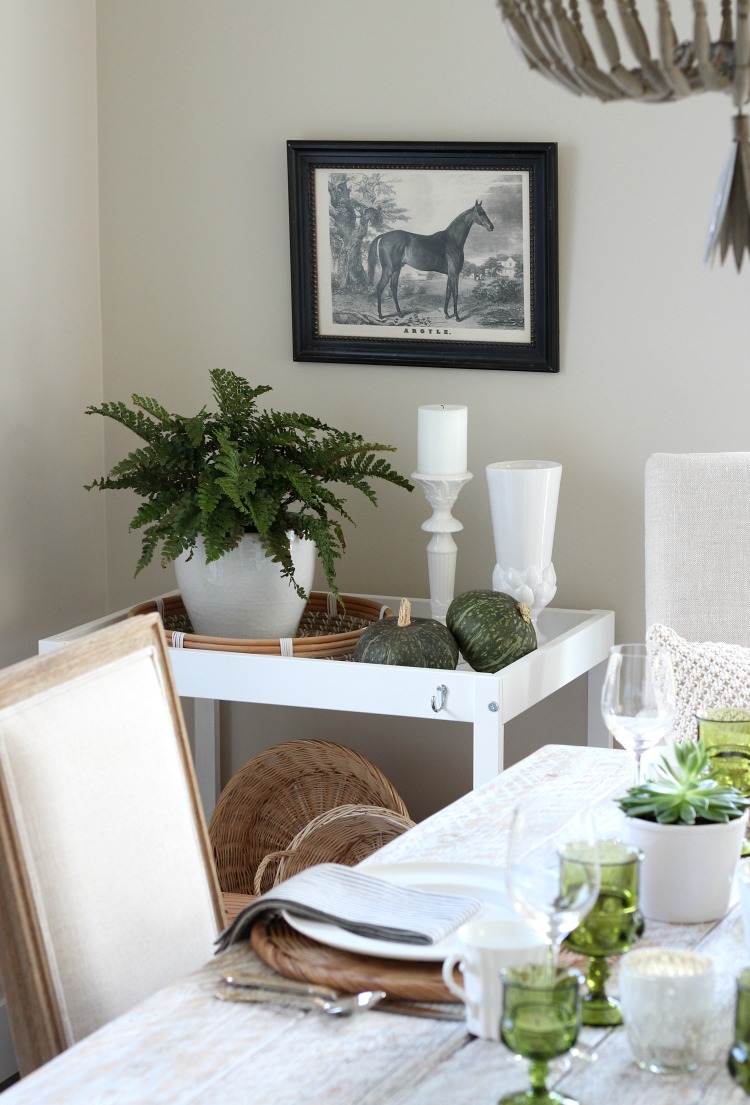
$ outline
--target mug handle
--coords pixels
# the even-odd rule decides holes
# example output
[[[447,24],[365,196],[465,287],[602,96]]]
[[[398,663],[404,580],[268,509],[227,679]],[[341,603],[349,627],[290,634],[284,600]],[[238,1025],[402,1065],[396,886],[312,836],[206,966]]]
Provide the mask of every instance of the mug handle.
[[[461,953],[457,952],[453,952],[445,959],[442,969],[443,980],[448,989],[462,1001],[466,1001],[466,994],[464,988],[455,981],[454,974],[454,968],[458,964],[460,969],[463,970],[463,963]]]

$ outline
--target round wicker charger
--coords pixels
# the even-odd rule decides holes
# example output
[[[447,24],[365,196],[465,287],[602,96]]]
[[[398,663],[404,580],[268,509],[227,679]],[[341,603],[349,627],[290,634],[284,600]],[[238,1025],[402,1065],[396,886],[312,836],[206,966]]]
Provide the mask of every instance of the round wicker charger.
[[[368,625],[392,614],[391,608],[359,596],[340,596],[344,609],[337,605],[331,594],[324,592],[312,592],[310,596],[298,629],[298,636],[283,643],[278,639],[240,639],[203,636],[194,633],[181,596],[177,594],[147,601],[132,608],[129,612],[130,617],[158,611],[164,623],[168,644],[173,647],[270,655],[290,655],[299,657],[345,659],[352,655],[358,639]]]
[[[330,986],[348,992],[355,992],[368,989],[384,989],[391,996],[407,1000],[457,1003],[457,999],[448,990],[442,980],[442,962],[406,961],[361,955],[336,949],[319,943],[295,931],[280,915],[268,913],[260,916],[251,929],[250,941],[253,949],[262,961],[286,977],[296,980]]]
[[[372,762],[358,752],[338,744],[322,740],[298,740],[275,745],[253,758],[235,773],[223,789],[210,821],[209,830],[221,888],[224,892],[253,893],[255,872],[267,854],[287,849],[295,838],[313,819],[337,807],[349,804],[384,807],[408,819],[408,811],[392,784]]]
[[[411,819],[390,809],[377,806],[346,804],[334,808],[315,817],[296,835],[287,848],[267,854],[257,868],[254,878],[254,893],[258,895],[305,869],[320,863],[332,862],[351,867],[415,825]]]

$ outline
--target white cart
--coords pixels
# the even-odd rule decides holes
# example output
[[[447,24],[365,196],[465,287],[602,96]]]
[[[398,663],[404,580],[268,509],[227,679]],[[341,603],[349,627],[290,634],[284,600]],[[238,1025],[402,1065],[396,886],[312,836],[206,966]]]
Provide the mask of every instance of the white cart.
[[[473,784],[475,788],[501,772],[504,766],[504,724],[580,676],[588,675],[588,715],[584,723],[589,745],[608,745],[609,739],[598,715],[603,663],[614,640],[614,615],[613,611],[546,608],[539,618],[539,629],[544,638],[538,649],[493,675],[475,673],[462,662],[455,671],[358,664],[352,662],[173,648],[169,650],[179,695],[195,699],[195,767],[207,818],[213,810],[220,787],[218,704],[221,700],[428,719],[437,724],[446,721],[469,723],[473,728]],[[40,641],[39,652],[45,652],[126,617],[126,609]],[[429,600],[412,600],[413,616],[430,617]],[[399,598],[377,596],[377,600],[397,609]]]

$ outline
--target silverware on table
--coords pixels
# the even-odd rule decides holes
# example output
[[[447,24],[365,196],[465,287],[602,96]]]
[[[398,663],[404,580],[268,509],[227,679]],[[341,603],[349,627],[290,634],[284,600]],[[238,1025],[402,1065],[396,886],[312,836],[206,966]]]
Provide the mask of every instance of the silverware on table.
[[[236,1002],[288,1004],[295,998],[313,1006],[329,1016],[349,1016],[374,1007],[386,997],[385,991],[366,991],[349,995],[339,995],[334,999],[326,998],[313,994],[272,991],[228,985],[216,991],[215,995],[219,1000]]]
[[[422,1003],[397,999],[387,999],[378,1004],[377,1011],[395,1014],[456,1022],[464,1022],[466,1018],[464,1007],[449,1003]]]
[[[222,975],[222,981],[227,985],[240,988],[261,989],[268,991],[283,993],[314,996],[329,1000],[336,1000],[340,995],[338,990],[302,981],[296,981],[278,976],[268,976],[256,975],[246,971],[239,970]]]
[[[241,1002],[270,1003],[287,1003],[296,998],[308,1001],[325,1012],[335,1015],[343,1015],[355,1009],[371,1008],[383,1012],[457,1022],[465,1021],[464,1007],[448,1003],[421,1002],[390,998],[382,991],[366,991],[358,995],[345,995],[334,989],[314,984],[277,977],[267,977],[240,970],[222,975],[223,987],[215,995],[222,1000]],[[346,1011],[333,1012],[346,1004]],[[365,995],[378,995],[369,998]]]

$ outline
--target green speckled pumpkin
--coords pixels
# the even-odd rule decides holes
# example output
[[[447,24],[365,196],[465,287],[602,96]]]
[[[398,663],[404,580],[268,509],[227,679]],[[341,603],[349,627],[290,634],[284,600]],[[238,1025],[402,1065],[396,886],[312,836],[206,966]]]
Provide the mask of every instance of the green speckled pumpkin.
[[[391,617],[371,624],[365,629],[357,642],[354,653],[354,660],[365,663],[444,669],[456,669],[459,655],[458,645],[446,626],[434,619],[416,618],[411,620],[410,611],[411,604],[408,599],[402,599],[398,617]]]
[[[494,673],[537,648],[537,642],[528,604],[519,602],[511,596],[494,590],[472,590],[455,597],[447,609],[446,623],[458,644],[464,659],[477,672]]]

